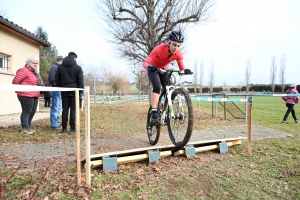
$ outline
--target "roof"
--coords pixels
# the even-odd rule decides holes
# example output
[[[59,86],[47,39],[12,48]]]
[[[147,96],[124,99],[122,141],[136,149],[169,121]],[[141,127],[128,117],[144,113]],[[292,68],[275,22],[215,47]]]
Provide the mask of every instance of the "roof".
[[[13,32],[17,34],[21,34],[21,36],[24,36],[32,40],[40,46],[50,46],[50,43],[47,41],[40,38],[36,35],[25,29],[20,26],[19,26],[11,21],[7,20],[9,19],[3,18],[0,14],[0,28],[8,29],[8,30]]]

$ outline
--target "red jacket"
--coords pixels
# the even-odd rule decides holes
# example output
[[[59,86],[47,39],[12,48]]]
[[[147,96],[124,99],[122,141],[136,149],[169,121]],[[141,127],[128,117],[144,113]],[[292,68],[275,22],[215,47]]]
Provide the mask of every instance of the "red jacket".
[[[29,85],[38,86],[38,80],[36,76],[28,67],[25,66],[17,70],[16,75],[13,80],[12,83],[13,84],[25,85]],[[39,98],[40,96],[40,91],[32,91],[20,92],[16,91],[17,95],[20,96],[30,97]]]
[[[183,57],[181,52],[179,49],[173,54],[169,57],[170,54],[168,50],[168,44],[162,44],[157,46],[151,51],[151,52],[149,56],[147,58],[142,64],[145,69],[147,69],[148,64],[150,64],[155,67],[160,68],[168,69],[169,67],[169,63],[175,60],[177,61],[180,70],[185,70],[185,67],[183,63]]]

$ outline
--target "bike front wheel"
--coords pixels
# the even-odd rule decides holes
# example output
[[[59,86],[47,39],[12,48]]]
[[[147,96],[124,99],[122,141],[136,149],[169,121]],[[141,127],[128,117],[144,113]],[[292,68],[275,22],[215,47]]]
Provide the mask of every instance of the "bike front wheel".
[[[148,111],[147,118],[147,122],[146,126],[148,138],[149,139],[149,143],[152,145],[156,145],[158,142],[160,135],[160,129],[161,127],[159,123],[155,124],[151,124],[152,118],[152,107],[150,106]]]
[[[192,102],[190,97],[186,90],[185,90],[181,88],[177,88],[172,92],[171,99],[172,102],[169,102],[167,121],[169,136],[173,144],[177,147],[182,147],[188,143],[192,134],[193,124],[193,111]],[[174,116],[171,116],[171,110],[173,110]]]

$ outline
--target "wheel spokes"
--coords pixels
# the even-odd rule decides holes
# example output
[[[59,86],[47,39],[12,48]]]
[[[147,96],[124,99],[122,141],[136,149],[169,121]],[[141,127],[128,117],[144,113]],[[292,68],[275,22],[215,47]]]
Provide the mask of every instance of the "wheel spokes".
[[[183,141],[186,134],[188,123],[187,124],[188,119],[188,115],[184,113],[187,112],[188,112],[187,102],[186,102],[184,97],[180,94],[178,94],[174,99],[172,104],[173,104],[174,117],[175,118],[171,119],[171,126],[173,134],[177,142]],[[181,102],[180,103],[179,98],[181,98]]]

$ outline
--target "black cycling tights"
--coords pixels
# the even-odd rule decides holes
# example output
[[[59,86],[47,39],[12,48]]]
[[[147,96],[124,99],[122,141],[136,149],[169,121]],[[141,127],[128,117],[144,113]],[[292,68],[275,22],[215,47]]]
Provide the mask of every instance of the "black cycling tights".
[[[162,85],[163,87],[167,84],[168,80],[168,73],[160,74],[156,72],[148,71],[148,75],[149,79],[153,86],[153,92],[158,94],[160,93],[160,89]]]

